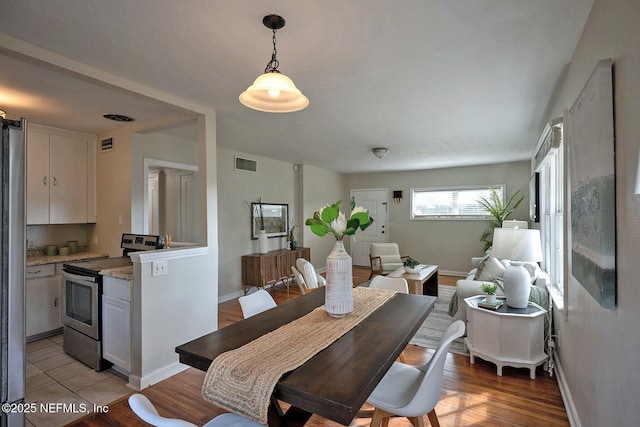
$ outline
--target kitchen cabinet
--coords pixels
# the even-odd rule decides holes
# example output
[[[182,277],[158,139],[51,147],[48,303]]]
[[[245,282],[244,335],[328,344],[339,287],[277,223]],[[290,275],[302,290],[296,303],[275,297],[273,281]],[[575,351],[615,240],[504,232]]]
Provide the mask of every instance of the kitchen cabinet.
[[[60,275],[56,273],[55,264],[45,264],[47,265],[31,266],[26,268],[25,299],[26,337],[32,340],[57,333],[62,326],[61,315]]]
[[[27,225],[42,224],[65,224],[95,222],[95,141],[67,132],[57,133],[52,129],[30,126],[27,135]]]
[[[127,372],[131,372],[131,281],[116,278],[104,275],[103,280],[102,315],[102,334],[103,358],[113,363]]]

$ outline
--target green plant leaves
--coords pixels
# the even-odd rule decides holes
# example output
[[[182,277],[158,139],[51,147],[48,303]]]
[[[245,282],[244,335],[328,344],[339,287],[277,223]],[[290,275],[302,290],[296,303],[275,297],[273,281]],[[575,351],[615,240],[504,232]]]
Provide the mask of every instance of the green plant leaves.
[[[340,213],[339,207],[343,200],[338,201],[332,205],[324,207],[318,211],[314,212],[313,217],[306,220],[305,225],[309,226],[312,232],[321,237],[330,233],[337,239],[341,239],[345,235],[354,235],[358,229],[364,230],[373,223],[373,218],[369,217],[368,213],[361,207],[356,208],[354,199],[352,198],[350,203],[351,207],[351,212],[354,212],[349,219],[345,219],[345,216]]]

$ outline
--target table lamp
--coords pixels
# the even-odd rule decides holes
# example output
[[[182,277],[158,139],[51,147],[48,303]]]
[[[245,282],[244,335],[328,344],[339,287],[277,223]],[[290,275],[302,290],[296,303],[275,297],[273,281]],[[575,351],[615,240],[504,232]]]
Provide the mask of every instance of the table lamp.
[[[527,308],[531,287],[531,275],[523,265],[523,262],[539,262],[543,260],[540,236],[539,230],[535,229],[507,228],[495,228],[491,253],[493,257],[511,261],[503,276],[505,297],[507,305],[516,308]]]

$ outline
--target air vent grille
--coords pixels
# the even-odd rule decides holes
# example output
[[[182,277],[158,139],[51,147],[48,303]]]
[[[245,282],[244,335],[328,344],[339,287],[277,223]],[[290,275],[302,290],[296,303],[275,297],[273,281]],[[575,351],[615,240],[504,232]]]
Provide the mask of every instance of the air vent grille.
[[[100,148],[101,152],[110,151],[114,149],[113,140],[113,138],[105,138],[107,139],[102,139],[101,142]]]
[[[234,156],[235,165],[235,169],[238,170],[253,172],[257,172],[257,161],[255,160],[245,158],[237,156]]]

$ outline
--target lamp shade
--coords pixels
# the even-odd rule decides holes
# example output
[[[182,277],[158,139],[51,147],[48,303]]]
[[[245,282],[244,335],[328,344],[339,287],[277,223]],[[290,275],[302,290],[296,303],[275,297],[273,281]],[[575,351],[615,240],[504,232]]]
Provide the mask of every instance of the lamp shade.
[[[283,113],[299,111],[305,108],[309,105],[309,101],[307,97],[303,95],[290,78],[283,74],[278,72],[268,72],[259,76],[247,90],[240,94],[239,100],[243,105],[256,110],[266,112]]]
[[[493,241],[491,252],[492,256],[498,258],[519,261],[538,262],[543,260],[540,236],[539,230],[534,229],[494,228]]]

